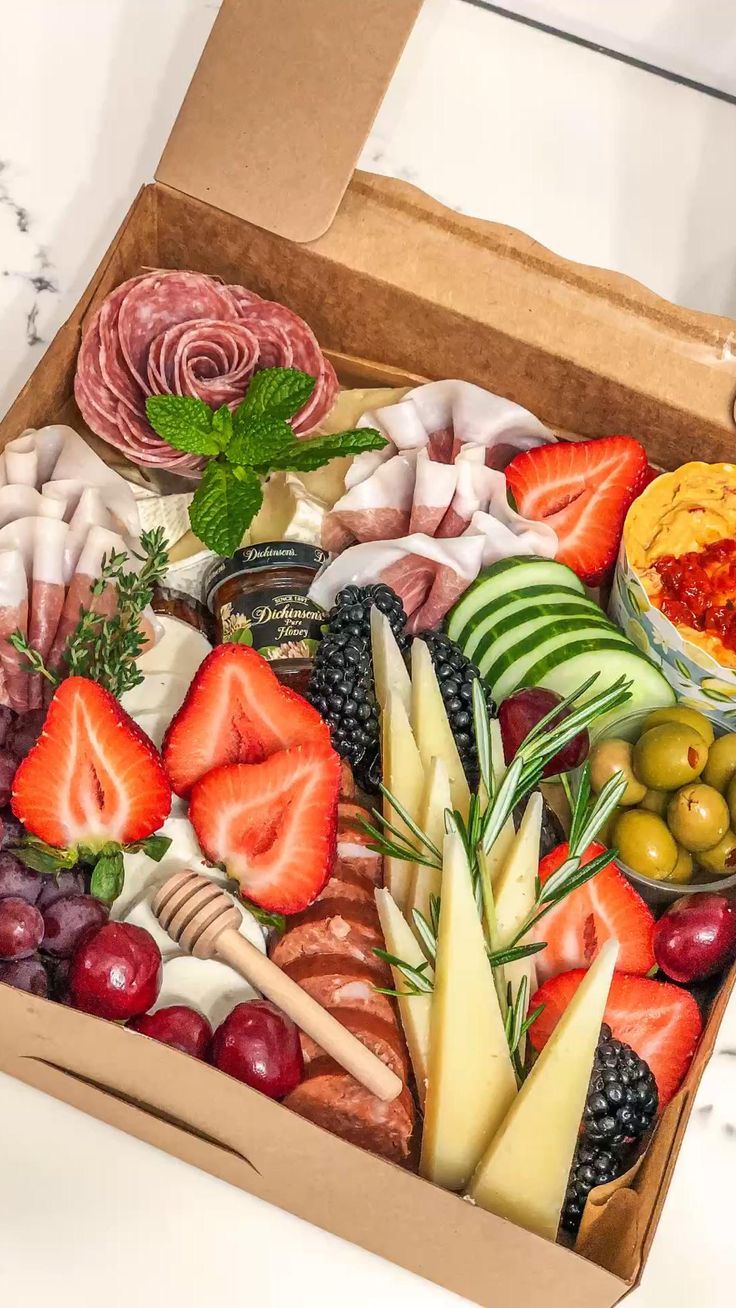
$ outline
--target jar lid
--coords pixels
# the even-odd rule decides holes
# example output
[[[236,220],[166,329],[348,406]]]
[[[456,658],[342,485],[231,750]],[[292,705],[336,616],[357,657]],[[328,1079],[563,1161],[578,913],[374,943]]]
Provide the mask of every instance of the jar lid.
[[[206,602],[210,607],[215,590],[227,579],[253,571],[278,568],[305,568],[317,573],[329,558],[328,553],[321,548],[304,543],[283,540],[275,542],[265,542],[237,549],[231,557],[215,559],[204,578],[204,591]]]

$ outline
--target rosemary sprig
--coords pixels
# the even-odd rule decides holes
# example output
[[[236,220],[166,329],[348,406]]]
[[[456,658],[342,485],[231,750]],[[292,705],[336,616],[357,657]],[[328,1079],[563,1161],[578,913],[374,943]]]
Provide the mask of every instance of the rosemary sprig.
[[[543,1011],[545,1005],[540,1005],[531,1012],[527,1014],[528,997],[528,977],[523,975],[516,996],[512,996],[512,987],[508,985],[506,1011],[504,1023],[509,1051],[517,1078],[520,1083],[524,1080],[525,1073],[520,1053],[520,1046],[524,1037]]]
[[[57,685],[64,675],[79,675],[97,681],[117,697],[141,683],[143,678],[136,661],[142,652],[145,640],[140,621],[143,611],[151,601],[154,587],[163,576],[168,565],[167,543],[162,528],[141,534],[142,553],[132,555],[142,564],[139,569],[124,570],[130,556],[125,551],[114,552],[104,558],[100,574],[91,587],[92,597],[99,598],[110,584],[116,588],[116,610],[111,616],[96,613],[93,608],[83,610],[63,654],[64,672],[48,668],[40,654],[30,646],[26,636],[17,630],[8,637],[14,648],[27,659],[31,670]]]
[[[433,979],[425,974],[430,965],[428,961],[418,966],[414,966],[382,949],[374,948],[373,953],[381,959],[397,969],[406,980],[408,989],[402,991],[388,987],[374,987],[377,992],[394,997],[409,997],[417,995],[433,993]]]

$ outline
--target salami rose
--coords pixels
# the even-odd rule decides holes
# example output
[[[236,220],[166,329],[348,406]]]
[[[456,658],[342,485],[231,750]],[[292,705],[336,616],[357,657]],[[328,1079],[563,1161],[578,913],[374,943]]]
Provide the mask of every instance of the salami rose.
[[[245,287],[225,285],[205,274],[164,269],[134,277],[112,290],[86,327],[80,349],[75,380],[75,395],[80,412],[90,429],[137,464],[163,467],[195,477],[202,464],[200,457],[174,450],[154,432],[147,420],[145,404],[151,394],[193,395],[215,408],[224,404],[233,409],[243,400],[254,373],[266,367],[295,367],[315,377],[315,390],[291,423],[297,435],[312,431],[331,407],[338,387],[335,374],[308,325],[289,308],[263,299]]]

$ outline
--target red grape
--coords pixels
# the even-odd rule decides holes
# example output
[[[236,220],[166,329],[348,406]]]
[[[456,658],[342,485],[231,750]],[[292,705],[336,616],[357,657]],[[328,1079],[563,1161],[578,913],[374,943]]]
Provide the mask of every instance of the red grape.
[[[130,1028],[199,1059],[206,1059],[212,1037],[212,1029],[207,1019],[200,1013],[185,1005],[174,1005],[133,1019],[127,1024]]]
[[[0,748],[4,745],[6,738],[11,726],[14,721],[15,717],[13,710],[6,706],[0,706]]]
[[[41,997],[47,997],[49,990],[49,982],[46,970],[41,960],[37,957],[33,956],[26,958],[0,963],[0,982]]]
[[[0,806],[4,806],[10,803],[13,782],[18,765],[18,761],[10,754],[4,752],[0,754]]]
[[[9,849],[18,847],[22,843],[24,836],[24,829],[19,821],[7,807],[0,818],[0,849]]]
[[[45,930],[41,947],[43,952],[59,958],[70,957],[86,934],[107,922],[109,910],[100,900],[88,895],[69,895],[54,899],[51,904],[43,906],[43,918]]]
[[[53,875],[45,875],[37,904],[41,912],[45,913],[47,908],[57,900],[64,897],[84,895],[87,888],[84,873],[80,870],[63,870]]]
[[[73,1005],[81,1010],[112,1020],[124,1020],[147,1012],[155,1002],[161,986],[162,964],[160,951],[153,938],[145,929],[127,923],[109,922],[85,937],[73,954],[69,976],[69,991]],[[69,902],[61,899],[58,904]]]
[[[237,1005],[215,1032],[212,1043],[211,1060],[219,1069],[274,1098],[283,1098],[300,1083],[303,1072],[303,1060],[298,1030],[292,1021],[273,1004],[265,1000],[255,1000]]]
[[[22,898],[32,905],[37,903],[44,884],[42,876],[26,866],[9,852],[0,852],[0,898],[11,896]]]
[[[26,756],[38,739],[46,717],[46,709],[41,708],[28,711],[18,715],[10,728],[5,743],[5,750],[14,758],[16,767]]]
[[[653,948],[656,961],[662,971],[674,981],[685,984],[711,976],[728,966],[736,957],[736,907],[724,896],[716,894],[698,894],[683,897],[675,901],[657,922],[654,929]]]
[[[44,930],[43,918],[35,906],[16,896],[0,899],[0,960],[11,960],[27,958],[34,953],[40,944]]]
[[[561,697],[554,692],[540,688],[522,688],[511,695],[499,705],[498,714],[506,764],[511,763],[528,735],[541,719],[562,702]],[[589,733],[585,730],[575,735],[572,740],[551,759],[544,769],[542,776],[551,777],[575,769],[584,762],[589,750]],[[549,725],[554,727],[569,716],[570,710],[564,708]]]

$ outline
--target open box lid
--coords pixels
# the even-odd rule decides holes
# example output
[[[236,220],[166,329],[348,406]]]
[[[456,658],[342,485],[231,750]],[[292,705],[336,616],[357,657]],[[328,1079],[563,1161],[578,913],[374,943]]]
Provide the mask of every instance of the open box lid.
[[[322,236],[334,218],[423,0],[224,0],[155,174],[158,181],[286,238],[304,243]]]

